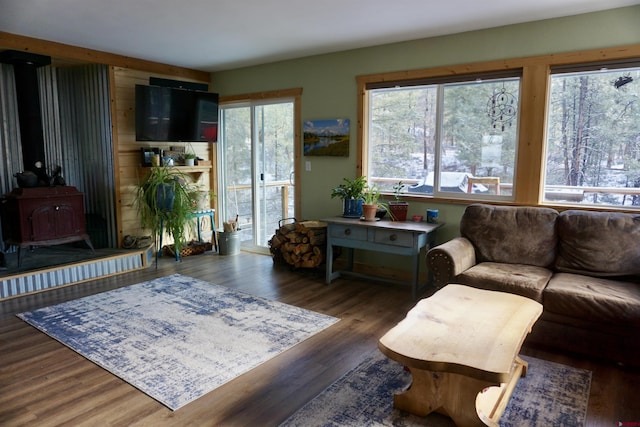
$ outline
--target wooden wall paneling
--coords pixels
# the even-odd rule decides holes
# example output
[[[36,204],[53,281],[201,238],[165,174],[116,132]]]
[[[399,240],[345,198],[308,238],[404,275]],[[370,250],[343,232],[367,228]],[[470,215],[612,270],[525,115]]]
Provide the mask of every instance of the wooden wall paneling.
[[[54,64],[59,62],[70,63],[97,63],[110,65],[133,70],[140,70],[150,73],[167,75],[167,78],[190,80],[201,82],[209,82],[210,74],[204,71],[196,70],[129,57],[50,41],[23,36],[0,31],[0,50],[9,49],[32,52],[51,56]]]
[[[544,150],[546,130],[546,119],[547,89],[549,82],[550,67],[545,64],[538,64],[524,67],[521,90],[519,137],[516,166],[517,165],[515,180],[515,203],[520,204],[537,205],[541,203],[543,193],[542,174],[545,169],[545,159]]]
[[[172,75],[153,73],[121,67],[114,67],[116,103],[117,107],[116,115],[118,123],[118,143],[117,156],[119,160],[120,188],[119,209],[122,220],[121,228],[118,232],[120,236],[149,234],[148,231],[142,229],[134,203],[135,187],[144,176],[145,171],[141,166],[140,147],[159,147],[163,149],[168,149],[172,146],[182,146],[194,151],[198,156],[207,160],[211,160],[211,154],[215,149],[215,145],[204,143],[139,142],[135,140],[135,84],[149,84],[149,77],[157,77],[169,79],[176,79],[193,82],[210,82],[195,79],[181,78]],[[198,182],[206,189],[211,188],[211,174],[203,174],[199,176]],[[163,236],[163,242],[172,243],[169,236]]]

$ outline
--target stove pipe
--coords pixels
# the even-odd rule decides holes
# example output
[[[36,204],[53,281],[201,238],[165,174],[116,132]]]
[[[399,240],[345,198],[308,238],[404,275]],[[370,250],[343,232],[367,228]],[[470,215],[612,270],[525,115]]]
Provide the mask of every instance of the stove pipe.
[[[38,85],[37,68],[51,63],[51,57],[24,52],[8,50],[0,53],[0,62],[13,65],[17,98],[19,122],[21,135],[23,162],[24,170],[33,172],[41,179],[48,180],[45,165],[45,150]]]

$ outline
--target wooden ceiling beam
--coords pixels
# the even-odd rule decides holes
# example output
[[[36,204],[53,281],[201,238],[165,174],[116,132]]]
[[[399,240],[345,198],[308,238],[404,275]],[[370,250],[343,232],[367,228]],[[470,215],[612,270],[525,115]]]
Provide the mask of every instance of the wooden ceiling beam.
[[[186,78],[209,83],[210,79],[210,73],[205,71],[197,70],[130,57],[101,51],[83,48],[66,44],[18,35],[0,31],[0,51],[9,49],[51,56],[54,63],[98,63],[167,75]]]

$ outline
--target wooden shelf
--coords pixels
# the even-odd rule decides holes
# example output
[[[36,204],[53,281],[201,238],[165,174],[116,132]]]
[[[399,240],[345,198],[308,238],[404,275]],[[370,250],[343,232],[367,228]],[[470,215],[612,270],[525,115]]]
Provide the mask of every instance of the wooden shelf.
[[[179,165],[177,166],[173,166],[173,167],[182,171],[183,172],[187,173],[200,172],[200,173],[205,172],[211,170],[212,166],[211,165],[201,166],[183,166]]]
[[[188,166],[179,165],[171,167],[185,174],[191,174],[196,182],[204,172],[208,172],[212,169],[212,165],[194,166]],[[151,166],[145,166],[142,168],[146,170],[151,168]]]
[[[202,172],[209,171],[212,167],[211,165],[197,166],[188,166],[178,165],[176,166],[171,166],[171,167],[187,173],[196,172]],[[148,169],[152,167],[153,166],[143,166],[143,168]]]

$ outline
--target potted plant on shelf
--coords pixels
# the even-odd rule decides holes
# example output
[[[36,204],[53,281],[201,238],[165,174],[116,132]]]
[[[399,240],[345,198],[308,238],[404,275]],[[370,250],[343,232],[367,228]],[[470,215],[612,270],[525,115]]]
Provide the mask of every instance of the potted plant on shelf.
[[[354,218],[360,218],[362,215],[362,199],[364,190],[367,185],[366,177],[361,176],[353,180],[347,178],[343,178],[343,183],[333,189],[331,193],[331,198],[339,198],[343,200],[343,217]]]
[[[185,166],[194,166],[196,157],[197,157],[195,153],[189,153],[191,152],[187,153],[184,153],[183,156]]]
[[[164,166],[153,166],[140,184],[136,187],[135,202],[142,227],[146,229],[150,229],[156,242],[163,230],[173,237],[175,253],[180,253],[180,249],[186,244],[186,228],[197,209],[197,204],[194,198],[194,192],[188,178],[175,168]],[[157,248],[158,252],[163,248]]]
[[[389,210],[393,221],[405,221],[407,216],[408,208],[408,201],[400,201],[400,194],[406,186],[402,181],[397,182],[399,183],[394,184],[393,188],[395,201],[389,201]]]

